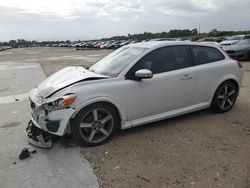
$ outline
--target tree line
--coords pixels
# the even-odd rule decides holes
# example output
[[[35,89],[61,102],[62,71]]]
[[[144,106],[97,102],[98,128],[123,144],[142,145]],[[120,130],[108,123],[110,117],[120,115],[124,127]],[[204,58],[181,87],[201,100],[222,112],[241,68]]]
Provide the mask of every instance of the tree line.
[[[158,32],[156,33],[146,32],[138,34],[129,34],[126,36],[115,36],[108,38],[104,38],[100,40],[144,40],[160,38],[173,38],[188,37],[192,37],[194,41],[195,40],[202,38],[209,37],[216,37],[229,36],[243,34],[250,34],[250,30],[248,31],[220,31],[216,29],[213,29],[209,32],[207,32],[199,33],[197,28],[193,28],[195,29],[174,29],[167,32]],[[27,41],[23,39],[19,39],[15,40],[11,40],[7,42],[0,42],[0,46],[5,46],[18,47],[23,46],[21,47],[36,46],[44,46],[47,44],[49,44],[70,43],[72,41],[66,40],[68,41],[46,41],[38,42],[34,40],[32,41]]]
[[[177,29],[171,30],[168,32],[160,32],[156,33],[146,32],[139,34],[129,34],[126,36],[115,36],[110,38],[110,39],[117,40],[126,40],[130,39],[135,40],[143,40],[161,38],[176,38],[187,37],[191,37],[195,40],[202,38],[211,37],[219,37],[236,35],[243,34],[250,34],[250,30],[248,31],[220,31],[216,29],[213,29],[209,32],[207,32],[199,33],[197,28],[195,28],[191,30],[187,29]]]

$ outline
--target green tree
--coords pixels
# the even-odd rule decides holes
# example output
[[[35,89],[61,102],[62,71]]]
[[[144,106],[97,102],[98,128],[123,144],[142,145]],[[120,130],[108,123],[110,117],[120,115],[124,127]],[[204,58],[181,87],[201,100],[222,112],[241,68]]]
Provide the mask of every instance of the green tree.
[[[17,46],[17,41],[15,40],[10,40],[9,43],[10,46],[15,47]]]

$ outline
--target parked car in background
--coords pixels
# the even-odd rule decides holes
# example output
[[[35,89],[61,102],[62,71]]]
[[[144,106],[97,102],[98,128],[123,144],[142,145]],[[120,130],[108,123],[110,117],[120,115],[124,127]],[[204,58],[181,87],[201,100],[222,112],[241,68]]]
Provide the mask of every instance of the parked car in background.
[[[13,48],[10,46],[0,46],[0,51],[11,49]]]
[[[228,37],[227,39],[221,42],[220,43],[221,46],[227,46],[236,44],[238,42],[243,39],[245,35],[236,35],[234,36]]]
[[[198,40],[197,42],[199,42],[209,44],[215,45],[219,47],[222,47],[219,45],[221,44],[217,42],[217,38],[211,37],[209,38],[203,38]]]
[[[192,41],[192,37],[180,37],[182,38],[177,38],[176,41]]]
[[[157,39],[152,39],[148,41],[176,41],[176,38],[155,38]]]
[[[244,38],[235,44],[230,46],[224,46],[223,48],[227,53],[230,56],[235,59],[242,60],[250,60],[250,35],[245,35]]]
[[[99,48],[102,49],[107,48],[108,45],[112,43],[109,41],[105,41],[107,42],[102,43]]]
[[[44,147],[51,147],[51,135],[56,135],[61,136],[72,131],[74,138],[81,144],[85,146],[94,146],[99,145],[107,141],[115,133],[117,129],[125,129],[165,119],[203,109],[210,108],[214,111],[222,113],[230,110],[234,105],[238,96],[243,73],[241,64],[237,61],[230,58],[223,50],[218,47],[204,43],[182,42],[171,42],[155,41],[153,42],[147,42],[131,44],[118,49],[107,56],[95,64],[87,70],[82,67],[71,67],[65,68],[55,73],[42,82],[39,86],[31,91],[30,96],[31,120],[26,130],[27,138],[30,143]]]
[[[120,41],[113,41],[115,42],[111,42],[106,45],[105,48],[110,49],[114,49],[119,48],[121,43],[123,42]]]
[[[129,41],[123,41],[120,45],[121,47],[126,45],[130,43]]]
[[[202,38],[196,41],[199,42],[217,42],[216,38],[212,37],[207,37],[209,38]]]

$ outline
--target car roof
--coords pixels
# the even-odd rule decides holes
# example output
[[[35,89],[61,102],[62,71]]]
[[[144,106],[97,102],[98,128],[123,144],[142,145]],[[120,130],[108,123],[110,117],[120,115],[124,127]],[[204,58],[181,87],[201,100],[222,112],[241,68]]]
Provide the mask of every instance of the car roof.
[[[193,45],[202,46],[215,47],[219,47],[215,44],[214,44],[203,42],[202,43],[200,42],[183,41],[147,41],[149,42],[144,42],[129,44],[128,46],[132,47],[145,48],[150,48],[148,49],[154,48],[167,46],[180,45]]]

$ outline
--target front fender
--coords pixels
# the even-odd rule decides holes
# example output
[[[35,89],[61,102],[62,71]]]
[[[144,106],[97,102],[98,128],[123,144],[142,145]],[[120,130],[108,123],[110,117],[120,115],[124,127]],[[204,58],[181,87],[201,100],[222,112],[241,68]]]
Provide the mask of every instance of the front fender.
[[[87,99],[83,101],[82,101],[75,106],[75,111],[71,117],[72,120],[78,113],[78,112],[87,106],[92,104],[94,103],[103,102],[107,102],[113,104],[117,109],[122,122],[126,121],[127,117],[126,119],[126,111],[118,101],[111,97],[105,96],[99,96],[101,97],[96,97]]]

